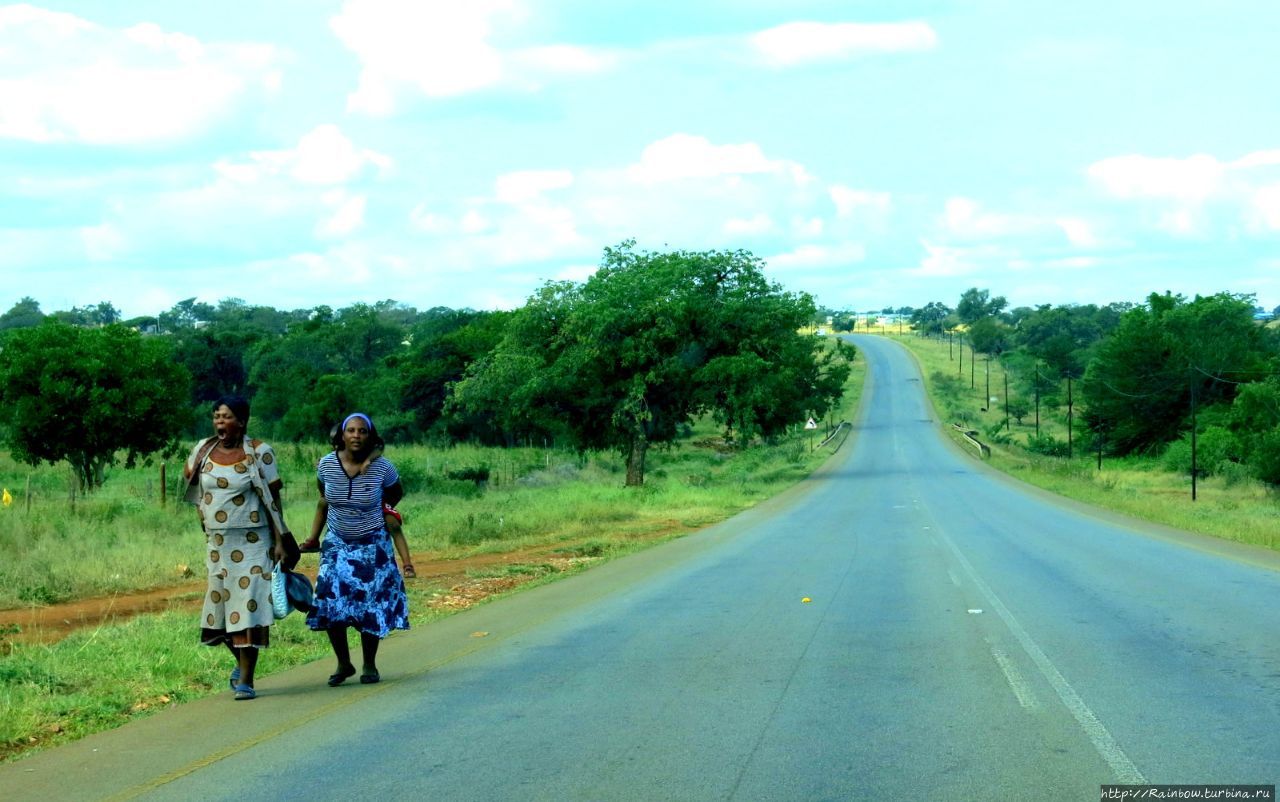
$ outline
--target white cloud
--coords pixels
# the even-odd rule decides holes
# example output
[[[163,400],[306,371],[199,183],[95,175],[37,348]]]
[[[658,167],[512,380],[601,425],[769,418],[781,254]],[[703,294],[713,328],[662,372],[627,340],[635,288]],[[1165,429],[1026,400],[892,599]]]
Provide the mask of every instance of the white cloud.
[[[1262,187],[1253,192],[1250,198],[1252,222],[1269,230],[1276,231],[1280,230],[1280,183]]]
[[[324,123],[301,137],[296,147],[291,149],[251,152],[251,164],[220,162],[217,168],[225,177],[242,182],[255,182],[265,175],[286,174],[302,184],[313,185],[333,185],[345,183],[357,178],[367,166],[373,166],[384,172],[390,168],[392,163],[389,157],[368,149],[359,149],[334,125]]]
[[[963,197],[952,197],[946,201],[942,218],[943,225],[952,234],[966,238],[998,238],[1027,233],[1041,226],[1042,222],[1028,216],[1018,216],[984,211],[976,201]]]
[[[1205,201],[1221,189],[1224,177],[1224,166],[1216,159],[1208,155],[1200,154],[1185,159],[1148,157],[1140,155],[1129,155],[1108,158],[1090,165],[1086,174],[1113,196],[1126,199],[1141,198],[1158,198],[1189,202]]]
[[[108,261],[115,257],[125,250],[128,244],[125,237],[118,227],[109,223],[103,223],[98,225],[81,228],[80,233],[87,258],[91,261],[96,262]]]
[[[512,53],[510,59],[513,67],[524,73],[577,74],[593,74],[606,71],[614,67],[618,60],[617,55],[610,52],[570,45],[560,44],[528,48]]]
[[[932,278],[954,277],[967,275],[976,272],[991,257],[1001,253],[993,246],[963,247],[936,245],[921,241],[925,254],[918,267],[904,271],[911,275]]]
[[[267,91],[279,84],[278,53],[269,45],[205,43],[184,34],[167,32],[148,22],[122,30],[107,28],[70,14],[48,11],[28,5],[0,7],[0,96],[0,137],[40,142],[79,142],[110,145],[175,140],[200,132],[226,113],[238,99],[255,89]]]
[[[627,168],[627,175],[634,183],[651,184],[694,178],[788,172],[800,182],[808,179],[802,167],[793,163],[768,160],[756,143],[714,145],[704,137],[681,133],[677,133],[652,143],[643,150],[639,163]]]
[[[347,236],[360,228],[363,224],[366,205],[366,197],[362,195],[348,196],[341,189],[324,194],[322,200],[325,205],[333,209],[333,213],[316,226],[316,235],[323,238],[334,238]]]
[[[1055,222],[1063,231],[1070,243],[1076,247],[1089,248],[1097,246],[1099,241],[1089,221],[1077,218],[1060,218]]]
[[[568,187],[573,183],[574,178],[571,172],[564,170],[526,170],[504,174],[495,179],[495,196],[499,202],[511,204],[526,203],[542,196],[545,192]]]
[[[339,14],[330,20],[331,29],[361,62],[362,70],[357,91],[348,97],[348,110],[384,116],[394,110],[396,90],[407,86],[429,97],[452,97],[492,86],[504,79],[503,54],[491,42],[495,20],[518,13],[518,5],[510,0],[471,0],[462,4],[440,0],[347,0]]]
[[[555,277],[557,280],[570,281],[581,283],[590,278],[599,268],[595,265],[570,265],[560,270]]]
[[[801,21],[789,23],[765,30],[750,37],[751,44],[766,63],[775,66],[791,66],[804,63],[845,59],[864,54],[929,50],[937,45],[937,35],[927,23],[916,21],[911,22],[866,24],[852,23],[824,23]]]
[[[773,255],[766,260],[769,267],[782,271],[793,271],[806,269],[840,267],[864,261],[866,257],[865,248],[861,243],[846,243],[835,245],[804,244],[788,252]]]
[[[867,191],[854,189],[843,185],[832,185],[828,191],[830,198],[835,205],[839,217],[853,217],[863,210],[868,210],[881,213],[889,210],[891,202],[889,193]]]
[[[756,235],[770,232],[775,229],[775,224],[768,214],[761,212],[749,218],[731,218],[724,223],[723,230],[727,235]]]

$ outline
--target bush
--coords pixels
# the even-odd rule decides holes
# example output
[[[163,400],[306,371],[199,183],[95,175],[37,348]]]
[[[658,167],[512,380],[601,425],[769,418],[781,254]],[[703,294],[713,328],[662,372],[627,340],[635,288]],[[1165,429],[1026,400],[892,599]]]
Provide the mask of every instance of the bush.
[[[1057,439],[1050,435],[1045,434],[1040,436],[1028,435],[1027,448],[1031,452],[1048,456],[1059,457],[1067,457],[1069,448],[1067,441]]]
[[[1273,431],[1257,437],[1253,444],[1254,448],[1248,466],[1253,476],[1270,485],[1280,485],[1280,432]]]
[[[1227,429],[1212,425],[1197,437],[1195,458],[1197,474],[1201,476],[1210,476],[1218,474],[1224,464],[1234,464],[1240,462],[1240,445],[1235,435]],[[1179,440],[1169,444],[1161,456],[1161,463],[1165,470],[1190,476],[1192,459],[1191,438],[1188,434]]]

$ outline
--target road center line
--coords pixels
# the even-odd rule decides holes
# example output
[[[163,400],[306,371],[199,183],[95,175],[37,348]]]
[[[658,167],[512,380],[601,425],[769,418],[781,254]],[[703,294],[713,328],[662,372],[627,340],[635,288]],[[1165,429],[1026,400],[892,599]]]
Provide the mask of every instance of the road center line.
[[[1017,667],[1003,651],[993,646],[991,652],[994,659],[1004,674],[1006,679],[1019,703],[1025,709],[1033,709],[1038,707],[1038,702],[1031,688],[1021,674]]]
[[[1120,783],[1139,785],[1146,784],[1146,780],[1109,732],[1003,603],[978,575],[974,568],[948,535],[940,529],[936,534],[945,542],[964,570],[1034,663],[1091,741],[1095,749],[1111,768]]]

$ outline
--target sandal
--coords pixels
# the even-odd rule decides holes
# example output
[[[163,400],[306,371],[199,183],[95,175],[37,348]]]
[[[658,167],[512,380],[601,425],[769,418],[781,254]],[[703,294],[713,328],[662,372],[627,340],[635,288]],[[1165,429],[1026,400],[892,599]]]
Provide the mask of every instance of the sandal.
[[[336,687],[340,685],[347,679],[356,674],[356,669],[352,664],[344,668],[339,668],[338,672],[330,675],[327,682],[330,687]]]
[[[248,685],[241,684],[235,687],[235,694],[234,698],[238,701],[243,700],[250,700],[255,699],[257,695],[255,689]]]
[[[372,684],[380,682],[380,675],[376,670],[370,672],[362,673],[360,677],[360,684]]]
[[[238,666],[232,670],[229,677],[229,686],[232,691],[236,691],[241,675],[240,668]]]

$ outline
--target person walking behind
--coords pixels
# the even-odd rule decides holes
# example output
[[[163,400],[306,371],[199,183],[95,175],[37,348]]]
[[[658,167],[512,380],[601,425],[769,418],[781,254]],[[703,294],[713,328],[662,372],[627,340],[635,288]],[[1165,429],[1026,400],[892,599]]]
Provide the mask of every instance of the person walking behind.
[[[302,544],[304,548],[317,542],[325,525],[329,530],[321,545],[314,606],[306,621],[312,630],[326,632],[337,661],[337,670],[328,679],[329,686],[338,686],[356,673],[350,654],[347,631],[351,627],[359,631],[362,655],[360,683],[371,684],[381,680],[376,661],[379,642],[395,629],[408,629],[407,597],[383,514],[384,504],[394,507],[404,495],[395,466],[383,456],[370,456],[385,445],[370,418],[361,412],[347,415],[332,439],[333,451],[321,458],[317,466],[317,484],[320,495],[308,540]]]
[[[269,647],[269,627],[274,621],[271,593],[273,565],[297,559],[295,543],[293,556],[287,546],[294,541],[283,521],[280,499],[282,485],[272,448],[262,441],[249,439],[245,434],[250,414],[249,402],[238,396],[224,396],[213,403],[213,436],[197,444],[183,468],[187,483],[187,500],[196,503],[207,544],[207,588],[201,614],[201,642],[209,646],[225,645],[237,660],[228,680],[236,700],[256,699],[254,674],[260,649]]]

